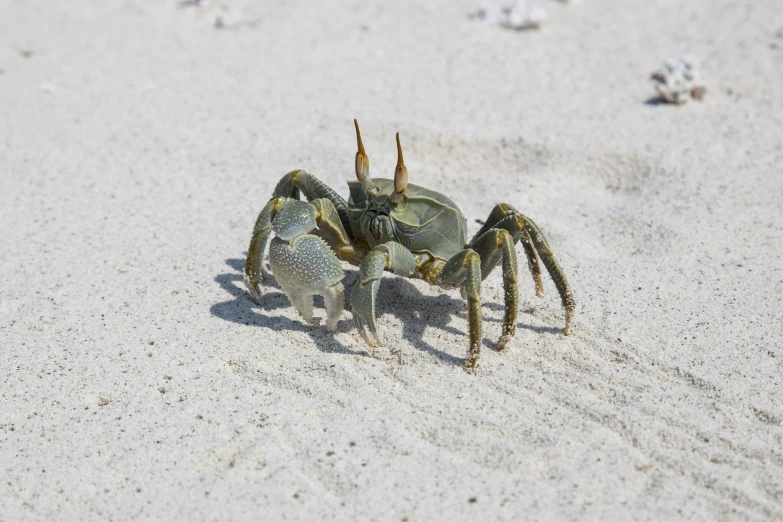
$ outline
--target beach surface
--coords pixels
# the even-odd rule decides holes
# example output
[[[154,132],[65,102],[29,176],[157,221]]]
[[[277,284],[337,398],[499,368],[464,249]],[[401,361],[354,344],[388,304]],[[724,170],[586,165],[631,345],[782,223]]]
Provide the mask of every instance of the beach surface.
[[[514,31],[468,16],[481,6],[469,1],[324,2],[29,1],[0,1],[0,520],[736,520],[783,520],[783,30],[779,1],[538,2],[548,15],[540,30]],[[503,320],[503,281],[499,269],[482,283],[484,338],[478,370],[471,376],[461,369],[468,345],[466,305],[459,293],[387,274],[380,285],[376,319],[386,345],[373,354],[357,332],[347,305],[334,334],[303,321],[272,277],[260,305],[250,301],[241,276],[253,223],[282,174],[304,168],[347,197],[357,151],[352,118],[358,118],[375,177],[392,177],[396,159],[394,133],[400,131],[411,182],[442,192],[460,205],[472,236],[497,202],[507,202],[539,223],[564,270],[578,302],[571,335],[563,336],[564,313],[551,278],[544,277],[545,296],[537,298],[521,249],[518,332],[505,351],[495,350]],[[704,99],[679,106],[658,103],[649,76],[665,59],[699,56],[707,92]],[[345,264],[347,293],[357,278],[357,268]],[[316,317],[324,318],[323,299],[317,298]]]

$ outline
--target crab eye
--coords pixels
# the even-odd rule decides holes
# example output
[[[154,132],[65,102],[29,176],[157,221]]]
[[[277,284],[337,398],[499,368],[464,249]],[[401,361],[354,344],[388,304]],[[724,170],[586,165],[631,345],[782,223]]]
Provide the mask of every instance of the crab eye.
[[[408,177],[407,168],[403,165],[396,167],[394,181],[395,192],[398,194],[402,194],[406,190],[408,182]]]
[[[398,132],[396,136],[398,156],[398,162],[395,170],[394,183],[395,192],[398,194],[402,194],[406,190],[408,182],[408,174],[407,169],[404,163],[399,136]]]
[[[355,158],[355,169],[357,178],[360,182],[365,183],[367,177],[368,179],[369,173],[370,162],[363,145],[357,120],[354,118],[355,129],[356,127],[357,147],[357,152]]]
[[[363,164],[363,160],[362,156],[360,152],[357,152],[356,156],[355,157],[355,170],[358,181],[362,181]]]

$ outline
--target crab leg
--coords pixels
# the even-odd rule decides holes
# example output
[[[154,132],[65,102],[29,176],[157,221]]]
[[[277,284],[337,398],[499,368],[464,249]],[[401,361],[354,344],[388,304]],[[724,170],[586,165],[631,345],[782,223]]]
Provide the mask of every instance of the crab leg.
[[[259,285],[260,280],[266,279],[266,271],[263,265],[263,257],[270,234],[272,230],[272,220],[276,212],[281,208],[288,199],[284,197],[277,197],[271,199],[264,207],[260,213],[254,226],[245,266],[245,283],[250,293],[252,299],[257,302],[260,302],[261,296]]]
[[[525,228],[518,225],[516,218],[520,213],[510,205],[503,203],[495,205],[482,228],[475,234],[470,243],[472,245],[480,237],[488,231],[492,229],[501,229],[508,230],[512,235],[515,241],[521,241],[528,261],[528,266],[534,281],[536,288],[536,294],[539,298],[543,296],[544,289],[541,277],[541,270],[538,257],[529,234]]]
[[[541,281],[541,269],[539,263],[539,258],[549,273],[558,291],[566,313],[566,323],[563,331],[563,335],[568,335],[576,304],[574,297],[565,275],[541,230],[532,220],[507,204],[499,204],[494,208],[485,224],[472,240],[471,244],[484,233],[488,230],[495,229],[506,230],[511,233],[515,240],[522,240],[528,260],[528,265],[534,279],[538,296],[543,296],[543,285]]]
[[[479,254],[471,249],[465,249],[452,257],[434,277],[435,284],[445,288],[462,288],[467,299],[469,335],[469,346],[464,366],[465,371],[471,372],[475,369],[480,352],[480,346],[482,335],[482,322],[480,298],[481,276],[481,262]]]
[[[288,173],[280,179],[273,193],[273,197],[283,197],[299,199],[300,191],[308,201],[310,201],[320,198],[328,199],[334,206],[340,219],[340,221],[346,231],[350,231],[350,222],[348,206],[344,199],[332,189],[310,173],[300,169],[292,171]]]
[[[517,217],[524,225],[525,230],[529,233],[537,252],[550,275],[560,295],[562,304],[566,312],[566,323],[563,332],[564,335],[569,335],[570,324],[573,316],[576,304],[573,294],[568,284],[566,276],[551,250],[545,237],[536,224],[530,219],[520,213]]]
[[[511,215],[520,213],[510,205],[503,203],[495,205],[486,220],[484,224],[480,229],[473,237],[470,242],[472,244],[487,231],[491,229],[496,228],[498,223]]]
[[[482,321],[480,297],[481,276],[480,271],[479,255],[474,252],[470,252],[463,261],[463,266],[467,271],[467,275],[465,283],[465,292],[467,297],[468,305],[469,337],[469,349],[464,368],[470,372],[474,370],[476,366],[480,352],[480,346],[482,335]]]
[[[505,310],[503,328],[503,333],[497,345],[498,349],[503,350],[515,333],[518,308],[518,269],[516,252],[513,238],[507,230],[499,229],[490,229],[472,242],[471,246],[479,255],[481,259],[481,267],[482,279],[486,278],[502,258],[502,264],[505,300]]]
[[[380,280],[385,269],[406,278],[413,274],[416,268],[416,262],[411,252],[400,244],[395,242],[388,242],[375,247],[370,254],[365,257],[360,266],[358,280],[351,294],[351,308],[356,325],[367,344],[373,348],[383,344],[378,335],[375,319],[375,304]]]
[[[535,249],[531,238],[527,230],[524,228],[520,236],[520,240],[525,251],[528,262],[528,267],[533,277],[536,288],[536,297],[543,297],[544,293],[544,289],[541,277],[541,269],[538,255]]]

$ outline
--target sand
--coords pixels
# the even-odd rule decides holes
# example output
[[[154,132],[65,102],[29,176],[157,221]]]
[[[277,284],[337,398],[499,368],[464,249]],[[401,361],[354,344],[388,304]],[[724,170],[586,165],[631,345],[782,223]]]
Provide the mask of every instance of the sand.
[[[467,17],[479,7],[474,2],[214,2],[180,7],[175,1],[68,1],[0,2],[0,519],[361,520],[783,520],[783,334],[783,32],[777,1],[609,2],[539,2],[549,16],[540,31],[515,32]],[[336,333],[303,323],[273,279],[259,307],[248,299],[240,276],[253,223],[280,175],[304,167],[344,195],[353,176],[354,117],[360,121],[374,176],[391,177],[395,162],[394,131],[401,131],[411,181],[448,194],[466,214],[472,234],[497,201],[514,205],[543,227],[579,301],[572,336],[562,336],[563,312],[551,279],[541,300],[526,272],[521,275],[518,333],[504,353],[492,349],[502,323],[502,280],[499,270],[482,284],[485,343],[477,373],[469,376],[461,368],[468,344],[465,305],[458,293],[388,275],[381,284],[377,320],[387,345],[372,356],[345,309]],[[649,75],[664,59],[698,55],[708,93],[702,101],[676,106],[657,104]],[[356,279],[356,268],[345,265],[347,286]]]

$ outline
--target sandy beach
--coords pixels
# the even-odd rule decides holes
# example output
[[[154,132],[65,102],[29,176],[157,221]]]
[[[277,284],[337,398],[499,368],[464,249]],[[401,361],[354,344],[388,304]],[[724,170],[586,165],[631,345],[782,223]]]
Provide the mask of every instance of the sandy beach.
[[[315,2],[80,0],[64,2],[0,0],[0,520],[783,520],[783,21],[777,1],[530,2],[548,15],[539,30],[514,31],[469,15],[482,5],[471,1]],[[481,284],[484,345],[475,375],[462,370],[468,344],[467,311],[460,294],[387,273],[380,286],[376,320],[386,345],[372,354],[355,327],[347,304],[334,334],[303,321],[272,277],[260,305],[250,301],[241,277],[253,223],[282,175],[304,168],[347,198],[356,152],[353,118],[358,118],[374,176],[392,178],[396,161],[395,132],[400,132],[411,182],[445,193],[462,209],[472,236],[497,202],[509,203],[540,224],[570,281],[578,304],[571,334],[563,337],[564,313],[552,280],[544,276],[545,296],[538,299],[521,250],[518,332],[504,352],[494,349],[503,320],[503,279],[498,269]],[[649,76],[665,59],[698,56],[707,95],[680,106],[660,103]],[[344,264],[348,293],[358,269]],[[315,316],[324,318],[323,299],[317,298]]]

